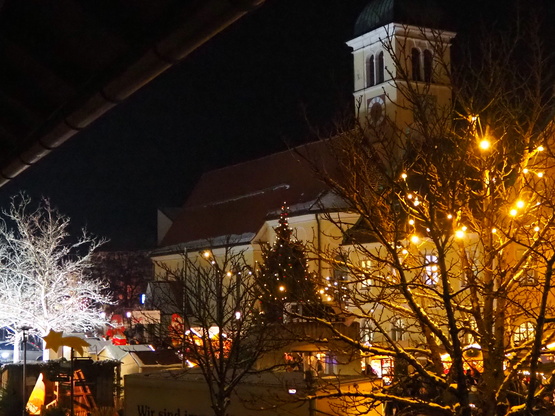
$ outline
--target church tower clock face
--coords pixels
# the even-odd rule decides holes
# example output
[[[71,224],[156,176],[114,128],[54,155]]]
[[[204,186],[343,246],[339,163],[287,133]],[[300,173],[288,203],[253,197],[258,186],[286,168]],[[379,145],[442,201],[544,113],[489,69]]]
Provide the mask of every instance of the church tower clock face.
[[[367,104],[368,118],[371,124],[376,126],[381,124],[385,118],[385,95],[380,95],[372,98],[368,100]]]

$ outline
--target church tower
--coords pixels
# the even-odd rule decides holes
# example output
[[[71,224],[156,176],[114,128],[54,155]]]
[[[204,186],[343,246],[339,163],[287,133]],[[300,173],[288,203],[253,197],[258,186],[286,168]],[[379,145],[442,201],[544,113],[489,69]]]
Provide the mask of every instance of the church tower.
[[[406,94],[408,82],[412,92],[416,91],[416,96],[421,98],[425,107],[429,108],[448,105],[451,99],[451,91],[449,79],[450,65],[450,44],[456,33],[444,29],[449,26],[441,10],[430,0],[371,0],[363,10],[356,21],[354,33],[355,38],[346,43],[353,49],[354,67],[354,98],[358,116],[362,122],[368,122],[377,127],[387,118],[404,130],[408,130],[413,121],[412,106],[408,101]]]

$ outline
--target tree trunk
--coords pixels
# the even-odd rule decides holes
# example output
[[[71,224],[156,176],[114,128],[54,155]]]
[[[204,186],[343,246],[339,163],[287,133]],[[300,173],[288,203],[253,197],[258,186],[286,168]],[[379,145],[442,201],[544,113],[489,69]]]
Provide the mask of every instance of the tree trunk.
[[[14,334],[14,342],[13,363],[17,363],[17,362],[21,361],[22,357],[21,350],[21,344],[23,337],[23,333],[20,331],[16,331]]]

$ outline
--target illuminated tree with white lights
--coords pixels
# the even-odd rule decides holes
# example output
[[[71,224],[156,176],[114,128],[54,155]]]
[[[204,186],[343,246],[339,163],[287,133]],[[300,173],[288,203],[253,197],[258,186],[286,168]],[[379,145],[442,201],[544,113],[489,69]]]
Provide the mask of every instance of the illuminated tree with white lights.
[[[433,64],[451,80],[452,101],[436,106],[427,98],[435,93],[431,80],[414,82],[414,73],[405,69],[410,59],[398,51],[412,50],[383,42],[383,47],[391,56],[396,68],[397,101],[405,104],[398,111],[411,111],[413,121],[401,126],[391,113],[382,120],[363,120],[327,141],[329,151],[336,157],[339,174],[332,176],[314,164],[317,173],[359,218],[355,224],[335,223],[344,233],[343,244],[336,250],[317,253],[326,261],[349,276],[342,297],[351,315],[360,322],[364,330],[360,340],[337,336],[366,353],[368,366],[374,358],[390,357],[395,364],[395,372],[387,375],[383,387],[344,394],[332,389],[330,397],[342,396],[349,411],[385,408],[387,414],[420,415],[482,415],[537,414],[550,411],[555,381],[550,371],[543,371],[542,360],[554,357],[555,327],[555,305],[552,293],[555,258],[555,156],[553,75],[537,34],[537,22],[525,27],[522,19],[515,38],[506,33],[482,43],[479,55],[465,56],[455,76],[439,58]],[[434,57],[445,56],[446,45],[439,34],[431,40]],[[333,329],[330,321],[318,320]]]
[[[68,233],[69,219],[61,214],[45,199],[34,209],[28,197],[21,195],[12,199],[10,208],[2,213],[3,217],[0,226],[0,283],[0,325],[12,333],[15,345],[19,347],[22,335],[22,328],[29,328],[26,333],[44,336],[52,329],[58,331],[81,332],[94,330],[106,322],[102,314],[102,306],[111,302],[104,282],[89,278],[88,273],[91,266],[91,253],[102,243],[85,233],[74,241]],[[19,361],[19,349],[14,347],[14,362]]]

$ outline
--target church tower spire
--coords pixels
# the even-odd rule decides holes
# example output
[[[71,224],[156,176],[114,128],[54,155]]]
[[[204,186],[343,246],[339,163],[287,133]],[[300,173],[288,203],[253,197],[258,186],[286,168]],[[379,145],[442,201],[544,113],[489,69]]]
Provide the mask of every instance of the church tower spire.
[[[444,29],[449,26],[441,9],[431,0],[371,0],[359,15],[355,25],[355,38],[346,43],[353,49],[354,69],[354,98],[358,116],[362,122],[378,126],[388,118],[401,128],[409,128],[413,119],[412,112],[403,93],[403,84],[411,83],[410,87],[430,106],[448,105],[451,98],[451,91],[449,79],[450,65],[450,43],[455,33]]]

